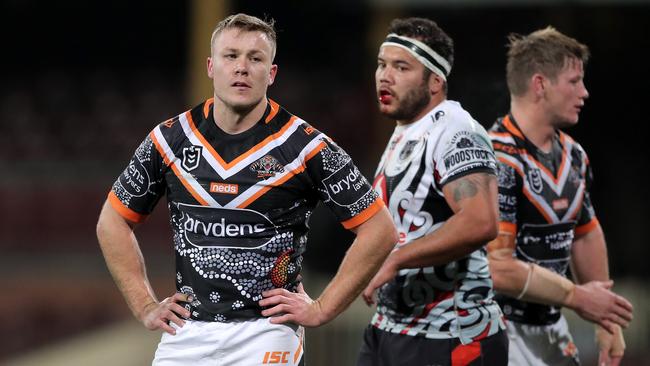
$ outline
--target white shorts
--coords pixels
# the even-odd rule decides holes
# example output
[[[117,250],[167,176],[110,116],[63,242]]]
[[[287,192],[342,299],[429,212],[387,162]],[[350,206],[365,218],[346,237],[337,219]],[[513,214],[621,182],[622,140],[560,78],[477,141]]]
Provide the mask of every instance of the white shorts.
[[[565,318],[562,315],[559,320],[554,324],[542,326],[524,324],[511,321],[506,322],[509,345],[509,366],[572,366],[579,365],[578,352],[571,335]]]
[[[172,327],[176,329],[176,336],[164,332],[156,352],[152,365],[157,366],[208,366],[226,365],[230,366],[277,365],[303,365],[304,335],[304,329],[296,325],[281,325],[271,324],[268,318],[261,318],[256,320],[241,322],[226,323],[194,321],[186,321],[184,326],[180,328],[172,323]]]

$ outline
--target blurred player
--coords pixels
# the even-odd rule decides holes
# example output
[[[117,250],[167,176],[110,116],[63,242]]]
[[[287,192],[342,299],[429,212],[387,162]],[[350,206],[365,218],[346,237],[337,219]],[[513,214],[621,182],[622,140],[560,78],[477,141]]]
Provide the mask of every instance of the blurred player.
[[[578,365],[578,354],[559,306],[568,306],[584,318],[603,326],[596,331],[600,351],[599,364],[618,365],[625,348],[620,326],[626,326],[631,319],[632,304],[610,290],[607,254],[604,236],[595,214],[589,194],[592,175],[587,155],[580,145],[559,129],[575,125],[588,94],[583,81],[584,65],[589,56],[588,47],[548,26],[526,36],[511,36],[508,55],[507,80],[511,98],[511,112],[496,122],[490,134],[499,162],[499,201],[501,214],[499,236],[489,247],[490,264],[498,300],[506,316],[510,343],[510,365]],[[565,278],[569,265],[578,285]]]
[[[207,60],[207,72],[214,85],[213,98],[155,127],[136,151],[128,166],[115,182],[99,218],[97,233],[108,267],[134,315],[149,329],[165,330],[156,352],[153,365],[213,365],[304,364],[302,326],[318,326],[331,320],[356,298],[379,268],[397,240],[394,226],[386,208],[346,153],[322,133],[266,97],[267,88],[275,79],[278,67],[273,64],[276,48],[276,36],[273,24],[239,13],[220,21],[212,35],[210,56]],[[319,199],[332,211],[344,226],[357,234],[336,275],[318,299],[312,301],[303,291],[299,276],[307,240],[307,221]],[[137,224],[145,220],[163,196],[167,199],[176,258],[176,293],[159,302],[148,281],[143,258],[133,231]],[[300,309],[287,309],[275,299],[295,295],[302,303]]]
[[[396,128],[381,159],[375,177],[374,186],[387,204],[398,231],[400,241],[364,292],[364,299],[371,305],[378,288],[377,311],[366,330],[358,361],[358,366],[383,365],[505,365],[507,361],[507,341],[500,309],[494,300],[485,244],[496,237],[498,214],[497,200],[496,161],[487,133],[457,102],[447,100],[447,78],[450,73],[454,56],[452,39],[431,20],[419,18],[395,19],[390,25],[388,35],[379,50],[375,81],[380,113],[396,121]]]

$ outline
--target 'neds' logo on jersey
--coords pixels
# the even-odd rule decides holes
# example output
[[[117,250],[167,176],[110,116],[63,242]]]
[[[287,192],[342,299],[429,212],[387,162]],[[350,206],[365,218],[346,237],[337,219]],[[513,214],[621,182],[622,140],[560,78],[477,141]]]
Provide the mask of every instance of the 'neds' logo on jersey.
[[[345,194],[348,193],[353,193],[358,191],[364,187],[365,180],[356,166],[355,166],[350,162],[322,181],[330,197],[335,203],[343,206],[347,206],[356,202],[359,196],[358,194]]]
[[[147,172],[142,163],[135,156],[129,163],[129,164],[119,179],[121,185],[128,193],[136,197],[140,197],[146,194],[150,183],[150,180]]]
[[[179,224],[186,240],[191,244],[200,247],[253,249],[261,247],[267,244],[278,233],[275,225],[262,214],[252,210],[218,208],[181,204],[177,204],[180,215]]]

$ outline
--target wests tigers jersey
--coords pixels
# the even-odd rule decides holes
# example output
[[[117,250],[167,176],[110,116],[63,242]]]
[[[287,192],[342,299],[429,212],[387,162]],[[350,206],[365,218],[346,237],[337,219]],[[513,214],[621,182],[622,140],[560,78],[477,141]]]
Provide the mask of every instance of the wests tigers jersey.
[[[515,257],[523,261],[536,263],[566,277],[574,237],[589,231],[597,226],[597,221],[588,191],[592,177],[587,155],[580,145],[565,133],[558,131],[552,145],[552,150],[548,153],[541,151],[525,137],[510,114],[495,123],[489,134],[492,140],[499,163],[498,168],[500,218],[500,231],[512,234],[515,238]],[[511,320],[529,324],[543,325],[555,323],[560,317],[560,308],[521,301],[499,294],[497,298],[507,318]]]
[[[178,292],[193,295],[194,300],[186,306],[196,320],[225,322],[261,317],[257,302],[262,298],[261,292],[274,288],[296,289],[307,239],[307,222],[318,201],[322,201],[341,221],[346,228],[356,227],[375,214],[384,205],[347,154],[325,135],[271,101],[263,117],[255,126],[240,134],[230,135],[219,129],[213,118],[213,99],[156,126],[139,147],[127,167],[114,184],[108,200],[123,217],[134,222],[141,222],[152,210],[161,197],[167,196],[176,260],[176,283]]]
[[[444,101],[418,121],[407,125],[397,126],[380,161],[373,185],[387,204],[399,234],[398,248],[435,231],[454,214],[445,199],[442,189],[444,185],[465,175],[478,172],[495,174],[496,163],[492,147],[486,132],[457,102]],[[493,299],[492,282],[488,267],[486,251],[482,248],[459,260],[443,265],[421,268],[401,269],[395,278],[379,290],[377,311],[371,323],[377,328],[394,333],[440,339],[458,338],[465,344],[496,333],[500,327],[504,328],[499,307]]]

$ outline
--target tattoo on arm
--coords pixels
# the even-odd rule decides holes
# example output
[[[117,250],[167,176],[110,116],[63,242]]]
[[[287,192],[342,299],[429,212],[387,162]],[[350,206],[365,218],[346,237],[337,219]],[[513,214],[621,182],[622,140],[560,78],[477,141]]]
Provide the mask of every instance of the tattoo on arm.
[[[475,196],[478,190],[475,183],[468,179],[461,179],[458,183],[453,190],[453,196],[455,203],[465,198],[471,197]]]
[[[461,178],[454,182],[453,191],[453,198],[456,203],[463,199],[473,197],[477,194],[482,187],[484,188],[487,186],[486,177],[482,174],[474,174],[469,176]]]

